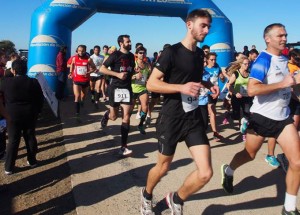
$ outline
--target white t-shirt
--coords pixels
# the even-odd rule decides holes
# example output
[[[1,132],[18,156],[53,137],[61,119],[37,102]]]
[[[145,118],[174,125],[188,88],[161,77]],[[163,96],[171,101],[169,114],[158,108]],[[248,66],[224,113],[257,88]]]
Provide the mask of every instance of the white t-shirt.
[[[280,121],[284,120],[288,118],[290,113],[289,104],[291,96],[291,87],[288,87],[269,94],[255,96],[253,102],[250,112],[257,113],[271,119],[275,120]],[[268,84],[277,83],[283,80],[285,76],[289,74],[289,71],[287,65],[288,61],[286,57],[273,55],[265,51],[262,51],[252,66],[249,78],[257,80],[264,84]]]
[[[100,74],[99,70],[102,65],[104,60],[104,56],[102,55],[98,55],[98,56],[94,54],[91,56],[90,57],[93,61],[98,71],[91,73],[91,76],[96,76],[96,77],[101,75],[101,72]]]

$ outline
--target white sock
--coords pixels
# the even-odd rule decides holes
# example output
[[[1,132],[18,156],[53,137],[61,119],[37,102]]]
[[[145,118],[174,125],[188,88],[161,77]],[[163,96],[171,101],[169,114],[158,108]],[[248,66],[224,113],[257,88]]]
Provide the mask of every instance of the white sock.
[[[285,201],[284,206],[286,211],[295,211],[296,209],[296,197],[298,196],[291,195],[287,193],[286,193],[285,197]]]
[[[234,172],[235,171],[231,169],[229,165],[225,170],[225,174],[229,176],[233,176]]]

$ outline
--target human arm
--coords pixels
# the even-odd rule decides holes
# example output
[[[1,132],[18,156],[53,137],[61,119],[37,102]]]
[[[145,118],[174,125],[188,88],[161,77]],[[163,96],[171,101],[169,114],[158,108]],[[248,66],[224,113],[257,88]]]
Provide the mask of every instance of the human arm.
[[[195,97],[199,97],[200,88],[204,86],[200,83],[193,82],[189,82],[185,84],[172,84],[162,81],[163,76],[164,78],[164,73],[162,73],[159,69],[155,68],[154,68],[151,74],[147,83],[147,89],[152,92],[160,93],[165,94],[171,94],[180,93],[188,95]]]
[[[269,84],[265,84],[255,79],[251,78],[249,79],[247,91],[248,91],[248,95],[251,97],[259,95],[263,95],[272,93],[278,90],[293,86],[296,83],[295,80],[291,74],[287,74],[282,81],[275,83]]]

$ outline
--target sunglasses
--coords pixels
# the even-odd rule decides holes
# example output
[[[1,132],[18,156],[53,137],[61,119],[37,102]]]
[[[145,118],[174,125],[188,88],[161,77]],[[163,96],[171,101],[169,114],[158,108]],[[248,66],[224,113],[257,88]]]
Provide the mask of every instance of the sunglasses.
[[[146,52],[138,52],[138,54],[144,54]]]

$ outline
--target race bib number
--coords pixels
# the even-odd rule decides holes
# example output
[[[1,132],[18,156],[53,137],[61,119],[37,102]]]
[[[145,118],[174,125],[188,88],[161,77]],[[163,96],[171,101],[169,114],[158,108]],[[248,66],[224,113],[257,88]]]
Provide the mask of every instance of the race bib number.
[[[218,77],[217,76],[213,76],[210,78],[210,82],[215,86],[219,85],[218,84]]]
[[[209,91],[209,89],[205,88],[200,88],[200,96],[204,96],[208,95]]]
[[[77,74],[80,75],[86,75],[87,73],[87,67],[85,66],[77,66]]]
[[[136,80],[136,82],[135,83],[139,85],[145,85],[146,81],[147,78],[145,74],[142,74],[142,76],[140,80]]]
[[[243,96],[248,96],[247,90],[247,86],[240,86],[240,94]]]
[[[130,102],[130,93],[128,89],[115,89],[114,94],[114,102]]]
[[[199,101],[199,97],[193,97],[188,95],[182,94],[181,95],[181,96],[183,108],[185,112],[189,112],[197,108],[198,106]]]

